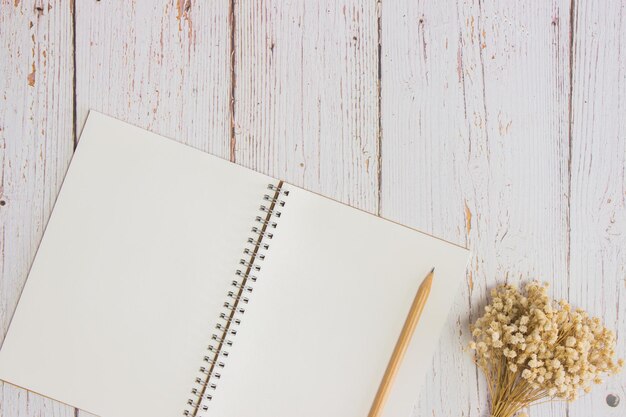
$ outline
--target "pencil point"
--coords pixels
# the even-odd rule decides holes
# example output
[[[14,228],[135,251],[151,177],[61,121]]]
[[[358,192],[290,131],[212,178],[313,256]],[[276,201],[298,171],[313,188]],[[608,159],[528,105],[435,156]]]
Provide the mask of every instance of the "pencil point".
[[[435,268],[433,268],[427,275],[422,282],[421,286],[430,287],[432,284],[434,276],[434,272]]]

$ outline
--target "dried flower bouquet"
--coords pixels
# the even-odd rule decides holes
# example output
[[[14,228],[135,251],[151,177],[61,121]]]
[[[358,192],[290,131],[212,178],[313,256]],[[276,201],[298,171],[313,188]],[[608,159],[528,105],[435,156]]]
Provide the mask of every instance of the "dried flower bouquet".
[[[525,286],[525,295],[512,285],[501,285],[491,291],[492,303],[485,307],[485,314],[471,326],[473,340],[469,347],[475,351],[475,361],[486,377],[491,398],[491,417],[509,417],[531,404],[546,400],[560,399],[573,402],[578,396],[580,391],[589,392],[593,383],[601,383],[603,375],[617,373],[623,365],[622,358],[614,362],[615,346],[615,334],[604,327],[599,319],[590,317],[584,310],[571,308],[566,301],[555,302],[547,296],[547,285],[531,282]]]

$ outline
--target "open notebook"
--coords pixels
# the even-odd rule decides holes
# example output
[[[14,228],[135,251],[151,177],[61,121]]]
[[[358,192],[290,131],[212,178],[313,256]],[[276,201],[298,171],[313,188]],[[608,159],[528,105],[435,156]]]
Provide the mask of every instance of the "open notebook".
[[[0,379],[104,417],[168,417],[186,415],[218,417],[366,417],[416,291],[432,266],[437,268],[430,297],[384,410],[385,417],[409,415],[459,283],[463,280],[468,251],[455,245],[374,216],[91,111],[0,354]]]

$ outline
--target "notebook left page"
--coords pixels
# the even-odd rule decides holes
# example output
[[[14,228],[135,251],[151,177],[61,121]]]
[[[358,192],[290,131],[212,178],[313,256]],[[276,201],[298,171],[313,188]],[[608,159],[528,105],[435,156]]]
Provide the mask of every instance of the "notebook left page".
[[[270,178],[97,113],[91,111],[0,353],[0,379],[103,417],[169,417],[182,415],[212,332],[268,183],[274,181]]]

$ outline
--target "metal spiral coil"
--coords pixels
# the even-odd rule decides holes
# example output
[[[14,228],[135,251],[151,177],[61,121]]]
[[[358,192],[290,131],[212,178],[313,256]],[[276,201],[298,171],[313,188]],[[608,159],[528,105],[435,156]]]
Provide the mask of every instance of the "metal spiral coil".
[[[231,289],[227,294],[227,300],[223,303],[223,308],[214,327],[214,331],[207,346],[207,354],[203,359],[203,366],[199,367],[197,376],[185,409],[182,415],[192,417],[200,417],[208,408],[207,403],[211,401],[229,354],[228,348],[234,344],[234,338],[237,334],[237,327],[241,324],[242,316],[253,292],[258,279],[253,273],[261,271],[261,263],[265,258],[270,245],[267,241],[275,237],[273,232],[278,226],[277,220],[281,215],[280,209],[285,206],[285,199],[289,194],[289,190],[282,190],[283,182],[279,181],[278,185],[268,184],[267,188],[269,192],[263,195],[264,204],[260,205],[259,209],[262,213],[253,220],[258,224],[251,228],[252,235],[247,239],[247,246],[243,250],[243,256],[239,261],[239,268],[235,273],[236,278],[231,281]]]

